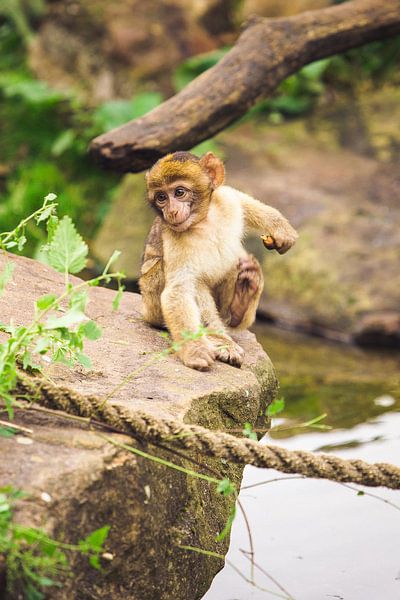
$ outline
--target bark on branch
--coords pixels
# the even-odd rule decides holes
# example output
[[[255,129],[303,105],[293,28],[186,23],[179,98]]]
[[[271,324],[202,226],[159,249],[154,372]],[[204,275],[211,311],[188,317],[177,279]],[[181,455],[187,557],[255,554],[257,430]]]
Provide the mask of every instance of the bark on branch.
[[[333,7],[303,13],[293,17],[274,19],[257,18],[250,23],[228,54],[215,66],[198,77],[180,92],[144,116],[94,139],[91,144],[91,153],[103,166],[117,170],[137,172],[147,168],[163,155],[171,151],[189,149],[202,141],[211,137],[245,114],[247,110],[261,98],[269,95],[283,79],[310,62],[380,39],[400,33],[400,0],[353,0]]]

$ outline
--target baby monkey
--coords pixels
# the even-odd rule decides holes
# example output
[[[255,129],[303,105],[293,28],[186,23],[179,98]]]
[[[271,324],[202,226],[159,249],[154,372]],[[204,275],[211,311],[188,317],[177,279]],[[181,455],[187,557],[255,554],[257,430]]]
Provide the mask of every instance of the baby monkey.
[[[237,367],[241,366],[245,352],[232,338],[228,332],[247,328],[253,323],[263,286],[263,275],[258,261],[243,248],[242,239],[249,230],[261,233],[264,245],[283,254],[295,243],[298,234],[280,212],[231,187],[224,185],[225,171],[222,161],[210,151],[200,158],[188,152],[176,152],[159,159],[146,175],[149,202],[157,214],[146,242],[139,282],[143,300],[143,314],[145,321],[156,326],[166,325],[174,342],[182,342],[182,332],[197,332],[202,324],[210,332],[204,337],[183,342],[178,353],[185,366],[207,371],[216,359]]]

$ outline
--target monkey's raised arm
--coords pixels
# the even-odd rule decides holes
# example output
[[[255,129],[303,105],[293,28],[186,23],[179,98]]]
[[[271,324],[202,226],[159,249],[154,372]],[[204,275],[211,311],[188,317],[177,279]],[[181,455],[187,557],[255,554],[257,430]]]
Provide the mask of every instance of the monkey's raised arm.
[[[247,231],[254,231],[262,234],[262,238],[264,245],[267,249],[275,249],[281,254],[287,252],[294,244],[298,238],[298,234],[285,217],[276,209],[264,204],[248,195],[232,188],[229,189],[237,195],[241,205],[243,213],[245,229]]]

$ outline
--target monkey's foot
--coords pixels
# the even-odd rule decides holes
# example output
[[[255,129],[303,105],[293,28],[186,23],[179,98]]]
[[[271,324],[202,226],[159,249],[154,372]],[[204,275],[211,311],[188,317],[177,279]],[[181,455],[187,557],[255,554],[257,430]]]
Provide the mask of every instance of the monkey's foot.
[[[231,318],[229,325],[233,328],[239,326],[253,299],[258,292],[262,281],[261,268],[257,260],[251,254],[245,258],[240,259],[238,268],[239,270],[235,287],[234,294],[230,307]]]
[[[236,367],[240,368],[243,362],[244,356],[244,350],[237,344],[232,340],[219,340],[216,346],[216,358],[222,362],[229,364]]]
[[[185,342],[179,353],[179,355],[182,361],[186,366],[202,371],[209,370],[216,357],[216,353],[212,344],[207,339],[199,339]]]

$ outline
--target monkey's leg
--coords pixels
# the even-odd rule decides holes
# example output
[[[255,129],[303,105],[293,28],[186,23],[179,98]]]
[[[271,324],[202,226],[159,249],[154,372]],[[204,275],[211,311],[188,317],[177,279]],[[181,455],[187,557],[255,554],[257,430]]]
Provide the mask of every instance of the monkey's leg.
[[[161,301],[162,311],[168,328],[174,342],[180,343],[181,347],[178,351],[179,356],[185,365],[202,371],[209,369],[215,358],[215,351],[214,347],[206,337],[190,340],[185,339],[181,334],[188,332],[196,333],[199,329],[201,324],[201,316],[200,309],[196,300],[196,289],[194,284],[189,281],[185,277],[182,282],[177,281],[167,285],[161,295]]]
[[[247,329],[254,322],[257,308],[262,291],[264,282],[261,268],[259,263],[253,255],[248,255],[240,259],[238,266],[228,277],[218,291],[219,302],[221,314],[228,326],[240,330]]]
[[[164,288],[165,284],[164,276],[161,259],[156,260],[152,258],[152,261],[146,261],[142,267],[142,274],[139,280],[139,284],[142,298],[142,307],[143,317],[145,321],[152,325],[160,327],[165,325],[161,305],[161,294]]]
[[[204,285],[199,289],[198,298],[202,321],[207,327],[209,331],[207,337],[212,343],[215,349],[217,359],[236,367],[240,367],[243,361],[244,355],[244,351],[230,336],[226,330],[225,326],[221,319],[212,294],[208,287]]]

